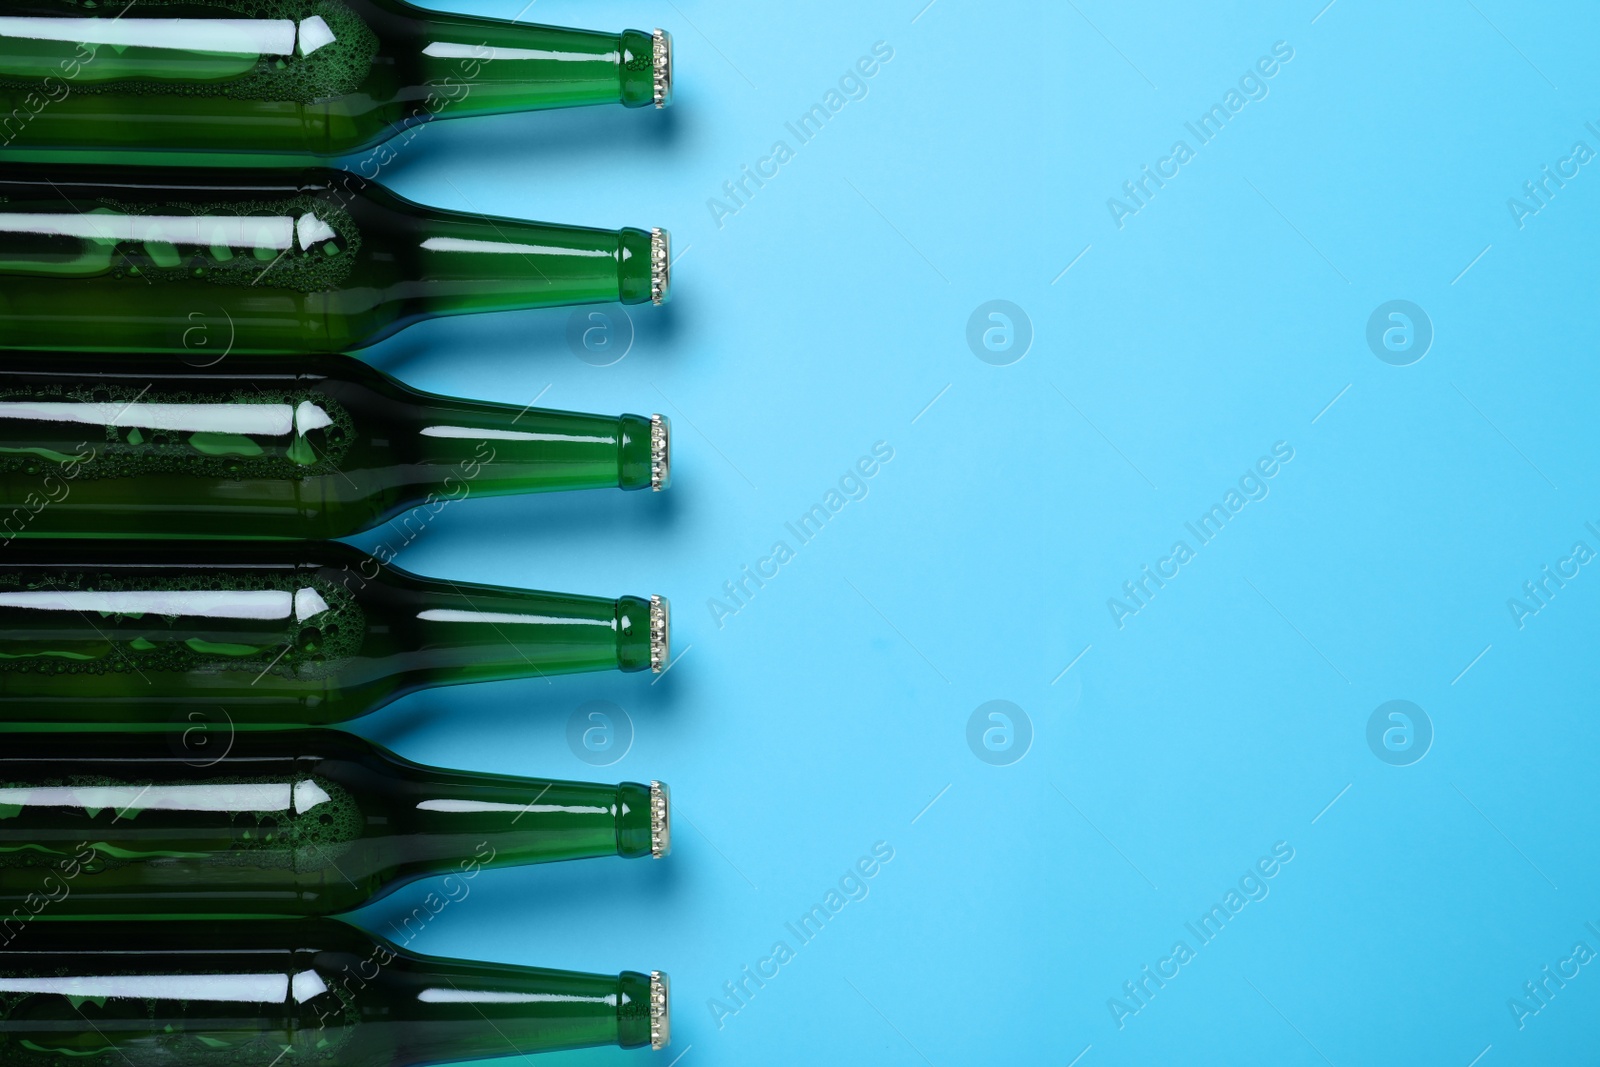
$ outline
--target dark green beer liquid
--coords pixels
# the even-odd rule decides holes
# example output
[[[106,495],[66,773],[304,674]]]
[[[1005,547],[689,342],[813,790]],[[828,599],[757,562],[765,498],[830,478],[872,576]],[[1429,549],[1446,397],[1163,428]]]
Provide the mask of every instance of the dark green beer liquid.
[[[316,724],[347,720],[425,686],[603,670],[641,671],[651,666],[650,601],[633,597],[615,599],[546,593],[419,577],[385,565],[343,544],[317,542],[232,546],[182,543],[109,546],[15,541],[0,555],[0,724],[186,723],[196,713],[211,722],[237,724]]]
[[[211,724],[170,734],[32,734],[7,736],[0,748],[0,943],[6,938],[5,915],[48,920],[85,915],[257,916],[324,915],[356,908],[418,877],[445,873],[431,897],[442,907],[466,899],[482,869],[602,856],[640,857],[651,854],[650,789],[640,784],[598,785],[450,771],[417,766],[351,734],[322,730],[235,733]]]
[[[520,221],[420,207],[354,175],[334,171],[270,172],[17,166],[0,166],[0,347],[15,349],[177,353],[202,366],[234,354],[334,352],[367,346],[419,320],[437,316],[603,302],[641,303],[652,299],[652,234],[639,229],[601,230]]]
[[[601,975],[434,958],[415,954],[334,919],[188,924],[120,922],[33,924],[0,948],[0,1067],[57,1067],[71,1063],[131,1067],[269,1067],[303,1063],[325,1067],[400,1067],[602,1045],[641,1046],[650,1043],[649,976],[635,972]]]
[[[38,537],[329,538],[359,532],[421,504],[424,509],[396,524],[396,536],[410,540],[447,507],[473,497],[555,490],[649,487],[652,476],[651,422],[642,416],[603,417],[445,398],[419,393],[347,356],[312,356],[296,362],[266,357],[231,357],[205,369],[140,360],[45,354],[0,360],[0,542]]]
[[[606,34],[423,11],[395,0],[138,0],[133,4],[87,0],[11,0],[0,12],[0,145],[11,160],[140,163],[295,164],[356,152],[437,118],[608,103],[637,107],[652,103],[657,66],[651,36],[637,31]],[[363,159],[361,172],[374,175],[390,157]]]

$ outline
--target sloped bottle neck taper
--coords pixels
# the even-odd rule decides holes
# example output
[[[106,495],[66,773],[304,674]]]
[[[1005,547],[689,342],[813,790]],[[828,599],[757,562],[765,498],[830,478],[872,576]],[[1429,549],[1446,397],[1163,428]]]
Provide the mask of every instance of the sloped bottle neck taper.
[[[432,117],[512,112],[550,108],[619,103],[626,107],[666,107],[672,99],[672,38],[661,28],[650,34],[630,29],[617,34],[593,32],[442,13],[418,11],[414,25],[418,78],[399,93],[401,99],[433,103]]]
[[[398,1060],[400,1064],[431,1063],[443,1060],[501,1057],[511,1050],[538,1051],[605,1045],[661,1050],[670,1043],[669,983],[665,972],[624,972],[617,976],[591,976],[568,972],[535,972],[514,966],[435,960],[424,957],[400,981],[416,990],[416,1000],[424,1005],[413,1025],[406,1027],[408,1041]],[[550,1020],[535,1007],[541,1003],[562,1004],[568,1027],[561,1045],[550,1043]]]
[[[670,853],[670,793],[664,783],[607,785],[530,779],[428,768],[396,785],[393,816],[404,835],[408,861],[424,869],[444,869],[464,857],[477,857],[485,867],[502,867],[541,862],[609,856],[663,858]]]
[[[544,674],[610,670],[663,672],[668,656],[670,607],[664,596],[595,598],[410,577],[417,593],[408,611],[413,621],[410,658],[415,667],[430,672],[442,684],[540,676]]]
[[[409,454],[408,470],[415,483],[448,499],[538,491],[606,488],[662,490],[670,486],[670,421],[660,413],[649,417],[632,414],[610,417],[456,400],[444,403],[420,402],[411,406],[405,420],[412,436],[399,451]]]
[[[430,315],[451,315],[603,302],[664,304],[670,297],[669,238],[665,231],[630,228],[611,230],[552,225],[434,209],[419,209],[405,218],[403,244],[396,251],[413,259],[415,269],[396,295],[416,303]]]

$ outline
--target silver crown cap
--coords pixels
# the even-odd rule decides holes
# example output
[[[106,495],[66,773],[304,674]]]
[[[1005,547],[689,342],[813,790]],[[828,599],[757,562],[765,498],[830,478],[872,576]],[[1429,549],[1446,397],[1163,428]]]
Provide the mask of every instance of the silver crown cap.
[[[651,302],[658,306],[666,303],[670,299],[671,285],[671,271],[670,234],[665,229],[653,228],[651,232]]]
[[[652,781],[650,789],[651,851],[653,859],[662,859],[671,853],[671,836],[670,789],[664,782]]]
[[[658,595],[652,595],[650,599],[650,663],[652,671],[659,674],[664,671],[669,660],[670,644],[670,603],[666,598]]]
[[[653,34],[653,103],[657,109],[665,108],[673,101],[673,74],[672,37],[670,33],[657,27]]]
[[[650,1016],[651,1046],[653,1050],[661,1050],[670,1044],[670,977],[663,971],[652,971],[650,978]]]
[[[659,491],[669,488],[671,484],[671,427],[670,420],[662,414],[654,414],[651,418],[651,487],[653,491]]]

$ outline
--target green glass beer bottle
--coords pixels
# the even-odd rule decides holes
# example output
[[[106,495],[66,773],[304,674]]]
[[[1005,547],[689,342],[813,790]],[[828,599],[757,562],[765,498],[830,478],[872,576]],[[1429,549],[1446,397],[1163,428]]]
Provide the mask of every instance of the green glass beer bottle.
[[[225,543],[16,541],[0,557],[0,723],[40,725],[181,723],[193,712],[241,725],[321,724],[351,719],[422,687],[605,670],[662,671],[667,663],[669,608],[664,597],[615,599],[548,593],[417,577],[338,542]],[[393,546],[379,546],[378,555],[392,557]]]
[[[10,734],[0,748],[0,917],[38,906],[42,916],[272,917],[325,915],[357,908],[425,875],[447,875],[428,899],[447,903],[465,898],[482,869],[595,857],[663,857],[670,849],[670,797],[663,783],[601,785],[436,769],[406,761],[364,739],[335,730],[234,731],[199,725],[178,733]]]
[[[325,1067],[405,1067],[605,1045],[664,1048],[670,1040],[669,981],[663,972],[602,975],[424,956],[332,918],[169,925],[134,921],[31,923],[9,940],[0,935],[0,1062],[10,1067],[50,1067],[85,1061],[131,1067],[267,1067],[277,1062]]]
[[[9,158],[25,161],[94,161],[238,164],[303,163],[360,152],[399,134],[407,140],[431,119],[612,103],[666,106],[672,89],[671,39],[664,31],[599,33],[424,11],[398,0],[187,0],[98,6],[79,0],[9,0],[0,19],[0,144]],[[389,158],[379,151],[361,163],[363,173],[375,173]]]
[[[420,207],[363,178],[333,170],[290,172],[132,170],[108,167],[55,168],[17,165],[0,167],[0,347],[17,349],[179,353],[208,362],[227,354],[335,352],[370,345],[417,321],[430,317],[592,303],[663,303],[670,293],[668,236],[662,230],[605,230],[543,224]]]
[[[312,356],[296,362],[268,357],[230,357],[211,369],[69,354],[0,359],[0,522],[0,546],[18,537],[331,538],[366,530],[421,504],[416,520],[426,523],[453,503],[470,497],[595,488],[664,489],[670,482],[670,424],[663,415],[606,417],[452,399],[415,391],[350,356]]]

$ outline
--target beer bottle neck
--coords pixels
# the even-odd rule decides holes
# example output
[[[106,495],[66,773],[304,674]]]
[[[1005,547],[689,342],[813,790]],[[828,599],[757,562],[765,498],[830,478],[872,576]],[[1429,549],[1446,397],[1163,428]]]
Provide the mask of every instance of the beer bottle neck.
[[[470,496],[601,488],[664,489],[669,481],[669,422],[663,417],[588,415],[491,403],[430,398],[413,404],[407,425],[412,435],[405,446],[396,442],[397,459],[410,466],[411,481],[430,495],[424,506],[436,508]]]
[[[604,670],[663,670],[667,653],[667,602],[661,598],[600,598],[463,583],[406,575],[394,603],[382,607],[408,669],[416,671],[425,685],[442,685]]]
[[[590,303],[664,303],[668,294],[668,238],[664,231],[630,228],[611,230],[555,225],[411,206],[386,238],[408,270],[389,293],[410,314],[433,316],[516,310]]]
[[[389,815],[394,821],[408,869],[473,877],[479,869],[606,856],[662,858],[670,849],[669,796],[662,783],[607,785],[536,779],[415,767],[392,786]]]
[[[406,954],[385,967],[380,982],[385,1001],[406,1005],[405,1018],[397,1023],[397,1064],[433,1063],[535,1053],[614,1044],[625,1048],[664,1047],[669,1036],[666,976],[626,972],[613,976],[414,956]]]
[[[666,106],[671,92],[671,41],[662,30],[652,36],[633,29],[616,34],[517,23],[509,21],[430,12],[418,16],[415,26],[417,84],[402,90],[403,103],[413,105],[417,119],[619,103],[629,107]]]

